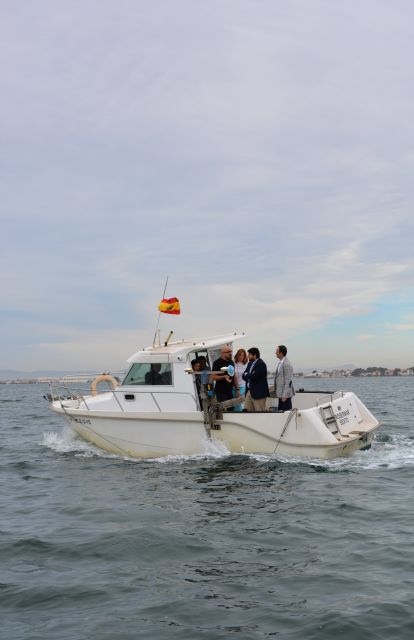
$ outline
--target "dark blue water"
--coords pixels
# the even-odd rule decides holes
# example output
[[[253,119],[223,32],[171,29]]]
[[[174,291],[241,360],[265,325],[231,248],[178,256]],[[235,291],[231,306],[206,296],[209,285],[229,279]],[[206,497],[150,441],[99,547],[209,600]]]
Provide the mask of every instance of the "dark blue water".
[[[414,483],[414,378],[305,381],[306,389],[352,388],[384,424],[371,450],[331,462],[293,460],[280,457],[229,456],[214,450],[203,457],[134,462],[105,454],[75,438],[57,415],[50,414],[40,385],[0,385],[1,436],[0,637],[8,640],[147,639],[247,639],[275,638],[302,640],[341,638],[345,640],[412,639],[414,635],[413,487]]]

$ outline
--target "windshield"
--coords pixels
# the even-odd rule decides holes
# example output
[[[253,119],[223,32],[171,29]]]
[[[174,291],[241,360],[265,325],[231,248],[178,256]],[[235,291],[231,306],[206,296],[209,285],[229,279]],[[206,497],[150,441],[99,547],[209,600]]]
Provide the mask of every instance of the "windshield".
[[[172,385],[172,366],[168,363],[137,363],[133,364],[122,383],[122,385],[149,385],[153,386],[164,385]]]

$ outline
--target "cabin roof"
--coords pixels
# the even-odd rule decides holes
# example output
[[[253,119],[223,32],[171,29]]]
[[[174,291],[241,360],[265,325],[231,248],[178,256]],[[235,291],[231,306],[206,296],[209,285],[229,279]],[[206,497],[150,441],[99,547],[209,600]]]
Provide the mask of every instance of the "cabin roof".
[[[148,360],[154,360],[157,356],[161,359],[175,360],[179,361],[185,359],[188,353],[195,351],[200,351],[220,346],[246,337],[245,333],[234,333],[202,338],[190,338],[168,343],[166,347],[165,344],[151,346],[138,351],[129,357],[127,362],[131,363]]]

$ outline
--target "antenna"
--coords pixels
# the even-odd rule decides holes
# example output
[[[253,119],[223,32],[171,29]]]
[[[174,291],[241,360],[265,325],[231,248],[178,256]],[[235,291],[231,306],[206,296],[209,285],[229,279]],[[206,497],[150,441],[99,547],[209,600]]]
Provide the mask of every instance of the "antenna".
[[[166,347],[173,334],[173,331],[171,330],[168,335],[164,343],[165,348]]]
[[[156,327],[154,335],[153,343],[153,347],[155,347],[157,335],[159,324],[161,313],[159,310],[158,317]],[[164,292],[163,293],[162,298],[165,298],[165,295],[168,282],[169,276],[167,276],[164,288]]]

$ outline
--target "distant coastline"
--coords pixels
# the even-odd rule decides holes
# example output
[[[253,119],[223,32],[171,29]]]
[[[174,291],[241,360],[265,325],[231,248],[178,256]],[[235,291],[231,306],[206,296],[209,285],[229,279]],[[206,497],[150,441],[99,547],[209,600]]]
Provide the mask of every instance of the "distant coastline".
[[[47,384],[51,383],[64,385],[67,384],[73,385],[74,384],[88,383],[93,381],[97,375],[109,373],[113,376],[119,379],[123,379],[125,372],[123,371],[111,372],[107,371],[78,373],[61,372],[63,373],[54,372],[51,376],[45,372],[40,375],[36,375],[33,373],[18,372],[18,375],[7,377],[0,371],[0,384]]]
[[[320,370],[316,369],[303,371],[295,371],[294,377],[300,379],[340,378],[359,377],[401,377],[414,376],[414,366],[403,369],[399,368],[390,369],[383,367],[374,367],[347,369],[326,369]],[[62,373],[54,372],[52,376],[43,371],[41,376],[33,373],[17,372],[15,376],[10,376],[6,377],[4,372],[0,372],[0,384],[38,384],[59,383],[63,384],[84,383],[91,382],[95,377],[101,373],[110,373],[108,372]],[[111,372],[111,374],[119,379],[123,378],[125,372]],[[269,378],[274,377],[274,372],[269,371]]]
[[[401,377],[414,376],[414,366],[405,369],[397,368],[391,369],[383,367],[374,367],[349,369],[336,369],[319,371],[316,369],[309,373],[299,372],[295,372],[294,377],[297,378],[320,378],[353,377]]]

